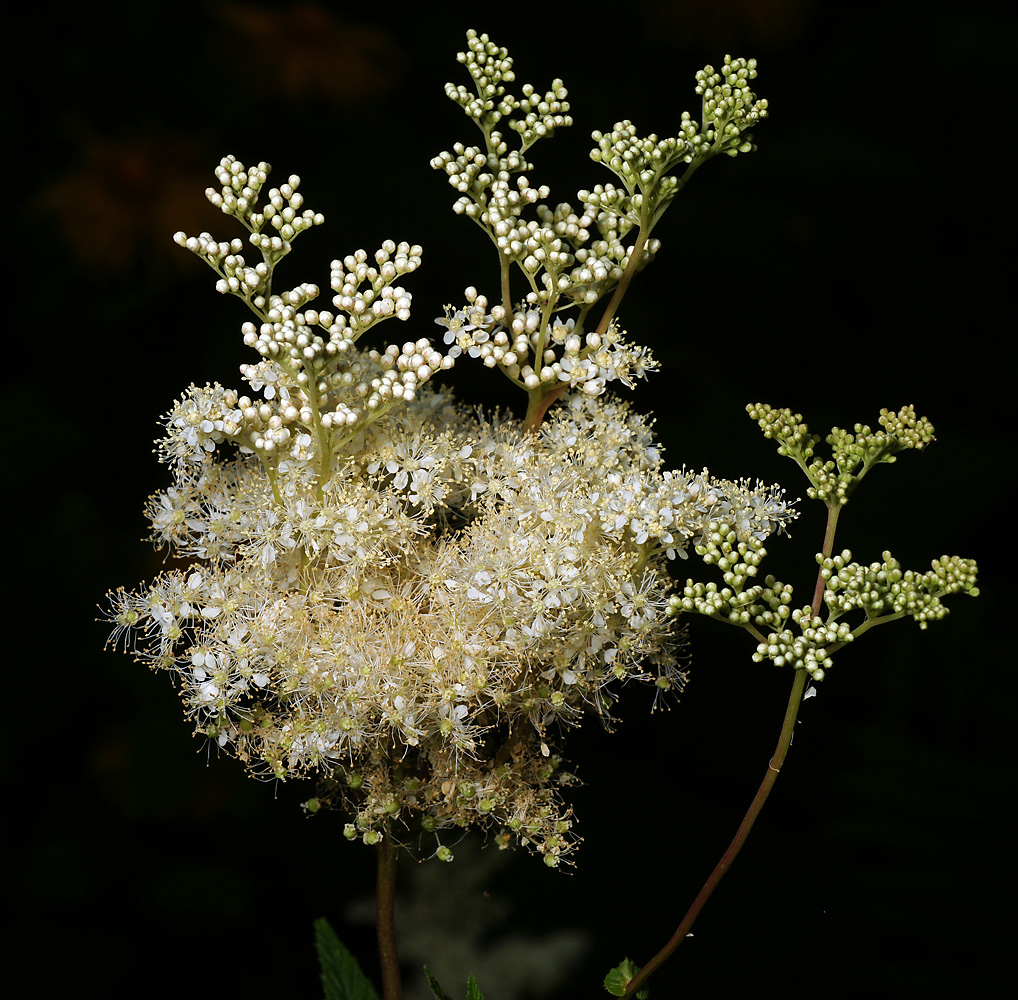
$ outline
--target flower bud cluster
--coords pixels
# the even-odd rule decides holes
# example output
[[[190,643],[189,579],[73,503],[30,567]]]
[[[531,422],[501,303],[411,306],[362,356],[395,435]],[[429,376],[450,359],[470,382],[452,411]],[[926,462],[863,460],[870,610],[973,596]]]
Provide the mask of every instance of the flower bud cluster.
[[[759,644],[753,656],[754,663],[768,659],[777,666],[789,666],[795,669],[805,669],[816,683],[824,679],[825,672],[834,663],[827,647],[850,642],[853,638],[851,628],[847,623],[827,624],[819,617],[812,615],[809,606],[791,611],[791,618],[798,627],[798,634],[787,628],[773,633],[763,642]]]
[[[196,254],[221,275],[216,287],[221,294],[236,294],[257,311],[263,308],[267,297],[274,265],[290,251],[292,241],[300,232],[324,222],[322,214],[303,208],[303,197],[298,191],[300,177],[292,174],[284,185],[269,190],[266,203],[258,210],[258,200],[272,167],[263,161],[251,170],[230,154],[222,160],[216,170],[216,175],[222,186],[220,190],[211,187],[206,190],[208,200],[225,214],[233,216],[250,231],[249,241],[262,255],[261,263],[250,267],[242,255],[243,241],[235,239],[229,243],[218,243],[207,232],[194,239],[181,232],[174,234],[174,241]],[[267,221],[275,234],[261,232]]]
[[[566,99],[568,93],[561,79],[556,78],[552,83],[550,89],[543,96],[536,93],[533,85],[527,84],[522,87],[523,98],[518,101],[515,110],[523,113],[523,118],[512,118],[509,123],[510,128],[521,136],[523,150],[538,139],[551,136],[557,128],[573,125],[573,118],[568,114],[569,104]]]
[[[641,139],[631,121],[616,122],[609,134],[593,131],[592,137],[598,146],[590,154],[592,161],[602,163],[623,181],[626,195],[610,186],[610,191],[599,192],[599,202],[606,211],[614,210],[636,225],[659,214],[680,188],[680,179],[668,173],[678,164],[692,162],[693,146],[680,136],[659,140],[656,134]]]
[[[703,583],[688,578],[681,598],[676,595],[671,599],[671,613],[694,612],[710,616],[724,616],[730,623],[775,631],[782,630],[791,613],[792,587],[781,583],[768,574],[763,585],[751,583],[767,553],[758,535],[737,532],[714,520],[708,527],[708,535],[694,550],[707,565],[715,565],[723,572],[724,587],[719,587],[715,582]]]
[[[751,419],[757,422],[765,438],[777,440],[779,455],[796,458],[805,462],[813,457],[815,446],[820,440],[819,436],[810,434],[801,414],[795,414],[787,408],[778,409],[763,403],[747,404],[746,410]]]
[[[174,240],[202,258],[220,275],[216,290],[243,298],[260,322],[243,324],[243,341],[261,356],[259,363],[242,365],[240,371],[262,403],[243,397],[226,406],[221,387],[191,390],[168,417],[163,453],[179,460],[197,459],[223,441],[231,441],[245,451],[302,462],[316,462],[325,485],[333,454],[351,434],[387,413],[398,401],[411,401],[436,372],[450,368],[455,360],[436,351],[426,338],[367,352],[355,348],[356,341],[372,326],[387,318],[409,319],[412,296],[397,280],[421,264],[421,247],[386,239],[371,262],[363,248],[331,265],[332,310],[305,308],[321,293],[317,285],[307,282],[281,294],[271,293],[273,269],[297,233],[322,222],[322,216],[304,209],[296,174],[278,189],[272,188],[261,212],[255,208],[271,167],[263,162],[250,172],[235,157],[227,156],[216,171],[223,190],[208,189],[209,200],[252,230],[250,241],[261,253],[263,261],[251,267],[242,256],[243,241],[218,242],[205,232],[195,239],[178,232]],[[267,221],[278,235],[259,233]]]
[[[513,61],[506,48],[495,45],[488,36],[469,29],[467,33],[467,50],[457,54],[457,61],[465,65],[474,82],[475,94],[471,94],[464,86],[447,83],[445,89],[448,97],[463,108],[464,112],[488,133],[504,117],[522,112],[522,118],[510,118],[509,127],[519,133],[525,148],[538,139],[553,134],[555,129],[572,124],[566,90],[560,79],[554,80],[549,90],[541,97],[529,83],[522,87],[523,99],[506,93],[504,83],[514,83]]]
[[[917,417],[912,406],[906,406],[896,413],[881,409],[878,422],[883,430],[874,431],[867,425],[855,424],[852,432],[836,427],[826,436],[826,443],[831,447],[831,458],[827,460],[813,456],[820,436],[810,434],[801,416],[787,409],[775,409],[766,404],[757,403],[746,406],[748,415],[757,422],[766,437],[775,439],[779,442],[778,453],[795,459],[810,480],[809,497],[836,506],[843,505],[865,475],[876,465],[895,463],[897,453],[906,449],[920,450],[934,440],[934,427],[925,417]]]
[[[745,628],[760,641],[753,659],[807,670],[814,681],[822,680],[836,650],[876,624],[909,615],[923,627],[948,613],[940,598],[960,591],[978,595],[976,561],[943,555],[925,575],[902,569],[889,552],[883,552],[883,562],[864,567],[853,562],[850,550],[828,557],[818,554],[819,578],[828,612],[826,621],[808,607],[792,610],[792,588],[767,575],[763,585],[751,583],[765,554],[762,535],[743,537],[713,522],[695,550],[704,562],[722,570],[723,585],[688,580],[682,594],[669,597],[668,614],[694,612],[720,618]],[[894,461],[896,453],[906,448],[921,448],[933,439],[933,428],[925,418],[917,418],[911,406],[894,413],[882,409],[879,432],[857,423],[852,433],[834,427],[826,439],[835,457],[827,462],[813,456],[819,437],[811,435],[800,414],[759,403],[746,407],[766,435],[779,441],[779,453],[795,459],[811,481],[810,495],[825,500],[836,523],[837,509],[867,470],[877,463]],[[853,611],[863,611],[866,617],[855,626],[838,620]],[[797,635],[788,625],[788,618],[800,628]]]
[[[655,134],[640,138],[632,121],[617,121],[610,132],[593,131],[592,136],[597,145],[590,153],[591,159],[613,171],[624,182],[622,191],[609,185],[593,191],[602,210],[626,220],[631,225],[653,226],[681,188],[683,180],[669,173],[679,164],[689,165],[722,152],[732,156],[756,149],[746,128],[767,116],[767,101],[756,98],[747,83],[756,77],[756,60],[727,57],[720,73],[709,65],[696,74],[696,91],[702,98],[702,123],[695,123],[688,112],[682,112],[679,134],[661,139]],[[587,201],[588,192],[580,192],[581,199]]]
[[[903,569],[888,551],[882,552],[882,561],[865,566],[851,561],[851,552],[846,550],[839,555],[829,558],[817,557],[826,586],[824,599],[834,618],[857,609],[863,610],[868,619],[911,616],[924,630],[929,622],[943,618],[950,610],[940,601],[943,596],[960,592],[978,596],[976,564],[974,560],[945,556],[933,561],[931,570],[923,574]]]
[[[704,131],[684,113],[679,136],[641,138],[629,120],[616,123],[611,133],[593,132],[597,146],[590,155],[619,176],[623,186],[599,185],[578,191],[579,210],[563,202],[553,208],[545,203],[549,188],[533,186],[523,172],[533,169],[523,154],[535,141],[570,123],[565,87],[556,79],[543,98],[528,84],[517,99],[505,89],[515,78],[507,51],[472,30],[467,33],[467,50],[458,56],[474,80],[473,92],[462,85],[447,84],[446,93],[483,132],[484,145],[457,144],[432,159],[432,168],[443,171],[459,195],[452,208],[483,228],[498,250],[502,277],[502,310],[510,316],[507,328],[520,316],[526,324],[527,307],[509,302],[509,267],[515,264],[532,288],[526,300],[545,309],[534,358],[509,377],[531,391],[559,377],[594,394],[602,390],[605,371],[613,368],[584,358],[569,358],[552,374],[555,359],[546,359],[544,338],[551,314],[573,305],[579,312],[577,335],[583,336],[582,321],[589,309],[617,288],[638,251],[634,270],[642,269],[659,252],[660,242],[649,235],[684,182],[669,172],[675,167],[722,151],[734,154],[752,147],[740,131],[750,122],[766,116],[766,101],[757,101],[746,83],[756,76],[755,61],[727,57],[721,74],[708,66],[696,76],[704,105]],[[521,113],[508,124],[521,138],[520,148],[512,151],[497,127],[503,117]],[[516,344],[506,342],[483,350],[487,364],[500,364],[499,351],[519,356]],[[447,319],[455,329],[485,325],[451,313]],[[523,219],[523,211],[533,205],[538,220]],[[602,337],[612,316],[606,315],[596,329]],[[476,355],[467,344],[459,349]]]
[[[709,65],[696,74],[697,85],[696,91],[702,98],[702,130],[698,136],[691,136],[690,140],[698,156],[706,153],[725,152],[729,157],[755,150],[748,129],[768,115],[768,103],[766,99],[758,99],[748,84],[757,77],[756,59],[733,58],[726,54],[723,67],[718,70]],[[712,144],[709,150],[704,150],[702,143],[696,143],[701,138]],[[684,126],[689,127],[684,116]]]
[[[333,340],[344,339],[355,341],[376,321],[394,316],[402,321],[409,319],[412,297],[402,286],[392,284],[397,278],[414,272],[421,264],[422,247],[402,242],[397,245],[391,240],[386,240],[374,255],[375,266],[367,264],[368,254],[361,249],[343,259],[331,261],[330,287],[336,294],[332,300],[336,310],[347,315],[333,315],[327,311],[307,317],[307,323],[329,330]]]
[[[949,611],[940,598],[960,591],[978,596],[976,561],[945,556],[933,561],[932,569],[923,575],[902,568],[889,552],[883,552],[883,561],[866,567],[851,561],[852,553],[847,550],[831,557],[817,556],[828,613],[826,620],[807,607],[792,609],[792,587],[767,576],[763,585],[751,584],[766,553],[759,537],[742,537],[717,522],[710,522],[706,537],[695,549],[705,563],[721,568],[725,586],[688,580],[682,594],[669,597],[667,614],[693,612],[724,619],[745,628],[760,640],[753,661],[771,660],[775,665],[806,669],[814,681],[821,681],[832,664],[835,651],[875,624],[910,615],[925,630],[929,621],[942,619]],[[855,626],[840,619],[850,612],[862,610],[866,619]],[[789,620],[798,627],[798,634],[789,627]]]
[[[281,256],[288,252],[290,243],[298,233],[325,221],[322,215],[303,208],[303,197],[298,191],[300,177],[291,174],[287,182],[277,188],[270,189],[266,202],[259,211],[256,207],[261,190],[271,170],[271,166],[263,161],[251,171],[230,154],[222,160],[215,173],[222,186],[220,191],[210,187],[206,191],[207,200],[224,213],[235,217],[254,235],[259,235],[260,239],[251,241],[255,246],[271,247]],[[273,243],[270,234],[260,234],[266,222],[277,231],[279,243]]]
[[[466,215],[487,229],[504,256],[521,261],[530,258],[524,245],[534,234],[533,229],[517,223],[523,208],[549,196],[547,186],[531,187],[523,171],[533,169],[522,154],[538,139],[551,136],[557,128],[573,124],[568,114],[567,92],[561,80],[556,80],[542,98],[531,84],[523,85],[521,100],[505,92],[504,82],[513,82],[512,61],[505,49],[497,47],[487,37],[471,30],[467,32],[468,51],[459,53],[458,60],[465,64],[475,83],[476,96],[471,95],[465,87],[447,83],[446,92],[483,131],[485,139],[484,148],[456,143],[452,152],[442,152],[431,161],[432,168],[446,172],[450,184],[461,194],[453,206],[455,212]],[[494,128],[503,117],[522,111],[522,118],[510,118],[508,127],[520,136],[520,149],[510,150],[501,132]]]
[[[432,160],[432,167],[443,171],[460,195],[452,207],[484,228],[498,250],[504,271],[513,262],[523,273],[542,303],[553,303],[561,297],[589,307],[618,283],[630,258],[622,242],[629,225],[622,226],[613,215],[601,212],[596,204],[584,207],[578,216],[565,202],[553,209],[543,204],[550,192],[546,186],[532,186],[523,172],[533,169],[523,154],[538,139],[552,135],[555,129],[571,124],[564,85],[557,79],[542,98],[531,85],[524,85],[520,100],[506,93],[504,83],[513,81],[512,60],[485,35],[468,32],[468,51],[459,55],[474,80],[477,95],[473,97],[465,87],[447,84],[447,93],[484,132],[484,147],[455,143],[452,152],[442,152]],[[520,149],[510,151],[502,133],[494,128],[503,116],[522,112],[522,118],[511,118],[508,126],[520,136]],[[524,220],[521,213],[529,206],[534,206],[541,221]],[[596,222],[601,238],[586,248]],[[651,258],[656,247],[645,253],[644,263]]]

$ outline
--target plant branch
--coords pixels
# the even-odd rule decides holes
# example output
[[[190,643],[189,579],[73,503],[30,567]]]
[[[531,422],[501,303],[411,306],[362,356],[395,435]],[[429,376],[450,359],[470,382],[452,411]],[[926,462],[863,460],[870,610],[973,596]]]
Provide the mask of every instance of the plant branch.
[[[377,934],[381,967],[384,1000],[401,1000],[402,994],[400,973],[395,934],[394,915],[395,886],[398,850],[387,833],[377,844],[378,857],[376,911]]]
[[[649,236],[649,228],[642,224],[636,235],[633,248],[627,265],[612,297],[604,311],[596,330],[597,335],[603,336],[615,315],[642,260],[643,251]]]
[[[685,939],[700,912],[741,849],[773,787],[791,744],[795,724],[808,676],[804,667],[796,671],[777,745],[761,783],[731,843],[707,880],[670,940],[640,971],[627,985],[625,996],[631,997],[657,968],[666,961]],[[841,504],[833,503],[828,505],[828,517],[822,551],[824,557],[829,557],[833,551],[834,541]],[[812,604],[812,615],[817,615],[821,606],[825,582],[820,568]]]
[[[686,938],[700,912],[729,868],[741,849],[773,787],[791,743],[795,723],[808,675],[805,669],[801,668],[796,671],[781,731],[775,751],[769,762],[761,784],[731,843],[705,883],[670,940],[640,971],[627,985],[625,997],[632,997],[655,970],[665,962]]]
[[[823,558],[829,558],[833,551],[835,533],[842,505],[835,500],[828,504],[828,518],[822,550]],[[818,615],[821,607],[825,584],[822,566],[818,572],[815,590],[811,606],[813,616]]]

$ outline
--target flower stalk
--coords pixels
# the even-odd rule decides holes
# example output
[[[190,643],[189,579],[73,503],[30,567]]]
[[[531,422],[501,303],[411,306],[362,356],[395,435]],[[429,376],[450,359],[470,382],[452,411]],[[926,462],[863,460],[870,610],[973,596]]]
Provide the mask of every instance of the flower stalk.
[[[377,843],[376,921],[378,944],[383,986],[383,1000],[401,1000],[402,990],[395,929],[395,895],[398,849],[387,832]]]
[[[717,565],[724,573],[725,588],[688,581],[682,599],[674,598],[675,611],[696,611],[741,626],[759,642],[753,660],[794,668],[794,679],[777,744],[759,787],[732,840],[668,942],[642,969],[630,971],[628,961],[612,972],[623,977],[616,995],[632,997],[688,936],[697,917],[742,848],[776,782],[789,748],[807,683],[822,681],[836,651],[875,625],[910,614],[922,627],[948,613],[939,598],[959,591],[977,595],[975,562],[955,557],[941,556],[926,575],[902,570],[887,551],[883,562],[864,567],[852,562],[849,550],[834,556],[834,540],[842,507],[863,477],[877,464],[893,462],[898,451],[922,448],[933,439],[933,426],[907,406],[897,413],[881,410],[879,432],[857,423],[852,434],[834,427],[826,439],[834,455],[830,462],[813,456],[819,437],[811,435],[800,414],[752,403],[746,409],[767,437],[778,441],[778,453],[795,461],[810,481],[809,498],[825,503],[827,519],[813,599],[808,607],[791,610],[792,588],[767,575],[762,585],[753,582],[766,552],[761,544],[713,529],[707,541],[695,550],[705,563]],[[854,629],[839,617],[865,610],[866,620]],[[786,627],[789,619],[799,628],[799,636]],[[827,618],[820,617],[826,603]]]
[[[663,948],[649,961],[640,970],[626,986],[625,997],[634,996],[646,981],[678,948],[689,934],[698,916],[741,850],[774,786],[790,746],[808,675],[804,667],[796,670],[779,738],[760,785],[730,844],[699,892],[672,936]]]

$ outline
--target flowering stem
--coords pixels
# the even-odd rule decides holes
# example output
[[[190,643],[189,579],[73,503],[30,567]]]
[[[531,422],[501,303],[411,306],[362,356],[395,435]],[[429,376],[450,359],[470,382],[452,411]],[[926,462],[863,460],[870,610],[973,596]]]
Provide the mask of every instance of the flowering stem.
[[[378,859],[376,905],[377,934],[383,986],[383,1000],[402,1000],[401,982],[395,935],[394,910],[396,871],[398,850],[388,835],[384,835],[377,845]]]
[[[545,414],[552,404],[569,386],[567,382],[563,382],[544,395],[540,395],[539,391],[531,393],[529,397],[528,409],[524,422],[525,431],[535,433],[543,420]]]
[[[602,316],[596,330],[597,334],[603,336],[607,330],[642,260],[643,251],[649,236],[649,227],[642,224],[637,233],[636,239],[627,265],[619,281],[615,291]]]
[[[700,912],[741,849],[773,787],[791,743],[796,719],[808,676],[804,667],[795,670],[793,683],[777,745],[761,783],[731,843],[707,880],[670,940],[639,972],[627,985],[625,996],[631,997],[657,968],[666,961],[685,939]],[[828,505],[828,517],[823,546],[823,555],[828,558],[833,551],[834,541],[841,504],[833,503]],[[818,574],[812,605],[812,615],[817,615],[821,606],[825,582],[821,570]]]
[[[804,667],[796,670],[779,739],[760,786],[731,843],[707,880],[670,940],[640,971],[627,985],[625,997],[632,996],[658,967],[665,962],[686,938],[700,912],[741,849],[773,787],[790,745],[797,715],[808,675]]]
[[[831,501],[828,505],[828,520],[822,550],[822,554],[824,558],[830,557],[833,551],[835,533],[841,508],[841,503]],[[822,602],[823,593],[825,586],[822,567],[817,576],[817,581],[812,603],[812,612],[814,616],[818,615]]]

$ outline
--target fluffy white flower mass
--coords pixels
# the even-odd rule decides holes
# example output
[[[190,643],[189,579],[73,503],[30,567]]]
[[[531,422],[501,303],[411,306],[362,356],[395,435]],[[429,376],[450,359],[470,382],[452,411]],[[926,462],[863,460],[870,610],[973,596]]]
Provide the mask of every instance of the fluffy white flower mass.
[[[606,719],[620,683],[637,678],[654,685],[656,699],[683,685],[678,633],[667,565],[720,530],[758,543],[794,516],[778,490],[665,467],[649,420],[607,394],[612,382],[630,386],[658,366],[646,348],[630,343],[613,317],[628,283],[660,248],[649,233],[681,184],[667,171],[752,148],[741,129],[766,113],[748,87],[755,65],[727,58],[723,72],[698,81],[705,105],[703,130],[684,119],[681,137],[640,139],[630,123],[620,123],[592,154],[625,184],[580,192],[581,210],[542,204],[549,190],[528,182],[526,150],[572,121],[561,80],[544,94],[525,84],[522,99],[506,93],[513,61],[484,35],[469,31],[465,62],[477,92],[450,85],[448,93],[482,131],[484,147],[457,146],[433,160],[462,195],[456,207],[488,232],[499,255],[499,302],[468,288],[465,307],[444,316],[446,354],[424,338],[367,350],[359,342],[383,320],[408,320],[413,296],[399,283],[422,263],[422,247],[387,240],[372,257],[361,249],[331,264],[332,309],[309,308],[321,290],[309,282],[282,293],[272,290],[274,268],[300,233],[324,221],[303,204],[299,176],[265,192],[270,166],[223,158],[207,199],[246,228],[259,264],[244,260],[245,241],[176,235],[174,239],[217,271],[217,291],[242,298],[257,320],[243,325],[243,341],[260,359],[240,367],[248,391],[192,385],[168,414],[158,452],[173,481],[147,505],[153,540],[175,560],[174,567],[136,591],[111,594],[114,638],[152,667],[173,674],[196,730],[265,776],[320,775],[322,791],[309,807],[332,801],[348,811],[347,836],[375,844],[384,836],[447,859],[440,831],[481,824],[504,846],[519,841],[556,865],[572,845],[570,811],[560,791],[573,780],[555,749],[564,729],[590,714]],[[460,404],[430,381],[462,355],[498,369],[529,396],[526,418],[490,415]],[[530,289],[513,303],[510,271]],[[585,322],[596,306],[604,307],[597,326]]]
[[[429,389],[388,418],[374,422],[329,462],[332,477],[319,489],[321,458],[315,433],[293,432],[276,451],[273,476],[251,447],[242,398],[217,386],[190,389],[169,414],[160,453],[172,468],[174,483],[148,503],[153,539],[193,565],[167,572],[142,590],[115,594],[114,619],[130,634],[140,660],[177,675],[185,707],[199,730],[260,772],[281,777],[318,771],[355,812],[347,833],[370,840],[394,819],[432,831],[474,823],[495,828],[502,844],[514,836],[556,860],[568,847],[569,812],[557,790],[570,780],[550,746],[587,711],[606,716],[614,698],[613,683],[641,678],[665,692],[682,686],[675,618],[668,615],[668,559],[698,543],[712,520],[760,538],[782,527],[792,515],[778,491],[712,479],[707,472],[666,471],[648,421],[620,402],[577,394],[551,412],[537,434],[510,417],[488,418]],[[298,401],[278,392],[267,408],[275,412]]]

